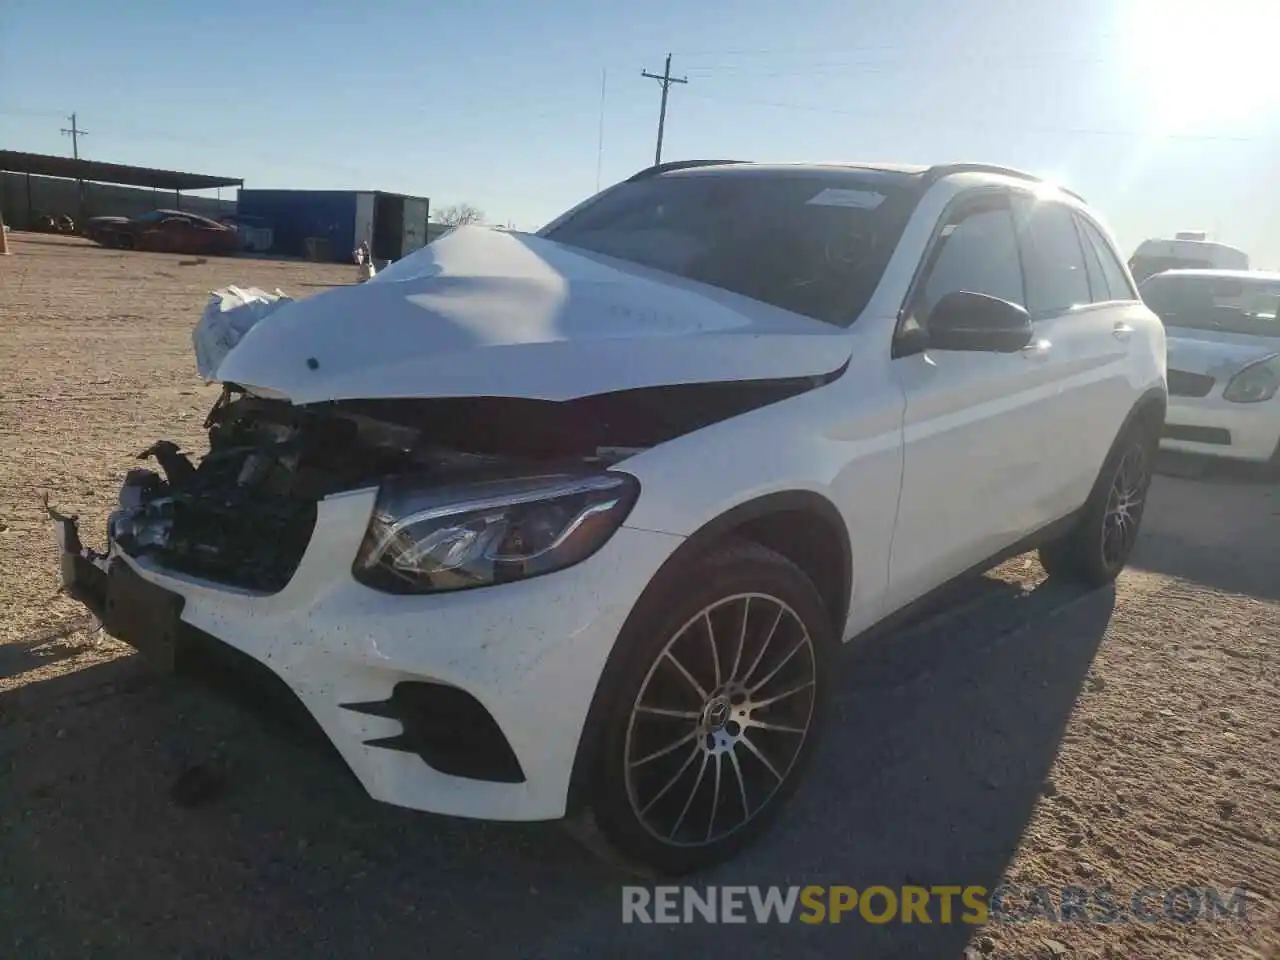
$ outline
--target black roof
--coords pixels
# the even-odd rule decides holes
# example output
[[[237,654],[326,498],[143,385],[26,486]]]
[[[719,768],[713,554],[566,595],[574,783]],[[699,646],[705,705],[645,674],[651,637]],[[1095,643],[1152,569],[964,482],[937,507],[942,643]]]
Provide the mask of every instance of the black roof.
[[[243,186],[243,179],[156,169],[104,162],[5,150],[0,150],[0,170],[11,172],[72,179],[78,179],[131,186],[178,191]]]

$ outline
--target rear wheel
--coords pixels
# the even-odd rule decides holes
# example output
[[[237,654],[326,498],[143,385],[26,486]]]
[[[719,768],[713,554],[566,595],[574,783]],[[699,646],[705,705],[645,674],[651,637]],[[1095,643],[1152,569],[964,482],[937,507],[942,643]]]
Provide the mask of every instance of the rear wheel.
[[[1040,547],[1039,554],[1042,564],[1050,576],[1075,581],[1091,587],[1101,586],[1114,581],[1126,564],[1138,537],[1152,476],[1157,441],[1143,424],[1134,423],[1114,447],[1075,527],[1060,539]]]
[[[768,827],[794,789],[819,733],[828,677],[826,665],[833,639],[829,615],[813,583],[785,557],[748,542],[720,548],[681,572],[683,576],[650,589],[618,640],[623,660],[606,671],[599,694],[606,706],[593,765],[590,802],[599,851],[628,866],[660,874],[682,874],[722,862]]]
[[[132,250],[135,246],[134,238],[128,234],[122,233],[117,236],[116,241],[116,245],[119,249],[126,250]]]

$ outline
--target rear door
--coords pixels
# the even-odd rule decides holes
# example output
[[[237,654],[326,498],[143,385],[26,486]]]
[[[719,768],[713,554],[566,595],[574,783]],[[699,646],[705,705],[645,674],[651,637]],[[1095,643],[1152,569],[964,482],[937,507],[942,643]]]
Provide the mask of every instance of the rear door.
[[[1053,520],[1065,516],[1084,503],[1123,421],[1136,400],[1129,376],[1129,351],[1139,345],[1133,339],[1138,322],[1132,313],[1142,309],[1110,246],[1095,223],[1064,203],[1027,197],[1019,201],[1019,217],[1025,255],[1028,301],[1038,335],[1053,344],[1053,362],[1061,393],[1046,426],[1057,437],[1054,454],[1061,470],[1060,481],[1045,509]]]

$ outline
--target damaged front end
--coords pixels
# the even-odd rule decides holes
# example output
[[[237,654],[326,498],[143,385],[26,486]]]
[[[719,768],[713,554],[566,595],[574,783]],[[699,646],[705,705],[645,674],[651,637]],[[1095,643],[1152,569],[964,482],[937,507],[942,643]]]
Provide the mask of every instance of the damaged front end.
[[[108,519],[108,538],[113,550],[152,560],[166,570],[257,593],[270,594],[284,589],[297,569],[312,537],[319,500],[340,492],[376,486],[391,477],[408,474],[444,477],[492,468],[506,459],[441,448],[424,442],[422,429],[373,419],[331,404],[302,409],[286,402],[239,395],[228,388],[208,417],[209,450],[196,464],[169,441],[161,441],[139,455],[156,460],[161,470],[130,469],[120,492],[119,506]]]
[[[261,595],[282,591],[297,570],[311,540],[320,500],[341,492],[378,487],[389,493],[407,480],[417,487],[455,489],[516,476],[599,474],[634,453],[711,424],[808,390],[832,377],[747,382],[694,384],[626,391],[559,402],[512,398],[447,398],[329,402],[300,406],[226,387],[207,419],[209,451],[196,463],[169,441],[160,441],[138,456],[156,461],[160,469],[130,469],[108,522],[109,554],[101,556],[81,545],[74,519],[54,514],[63,548],[64,581],[72,592],[106,572],[110,555],[118,550],[136,559],[146,558],[165,570]]]

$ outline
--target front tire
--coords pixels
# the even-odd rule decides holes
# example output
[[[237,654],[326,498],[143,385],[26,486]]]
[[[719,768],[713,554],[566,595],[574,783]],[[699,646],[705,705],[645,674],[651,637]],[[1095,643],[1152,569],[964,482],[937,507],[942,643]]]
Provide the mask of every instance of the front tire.
[[[629,620],[597,694],[604,706],[592,769],[589,799],[594,830],[609,858],[641,872],[680,876],[726,860],[767,828],[797,786],[821,729],[834,636],[830,615],[810,578],[783,556],[750,542],[724,545],[652,585]]]
[[[1072,581],[1095,589],[1113,582],[1127,563],[1138,536],[1152,477],[1157,440],[1140,421],[1130,426],[1114,446],[1077,523],[1064,537],[1039,548],[1040,561],[1050,577]]]

